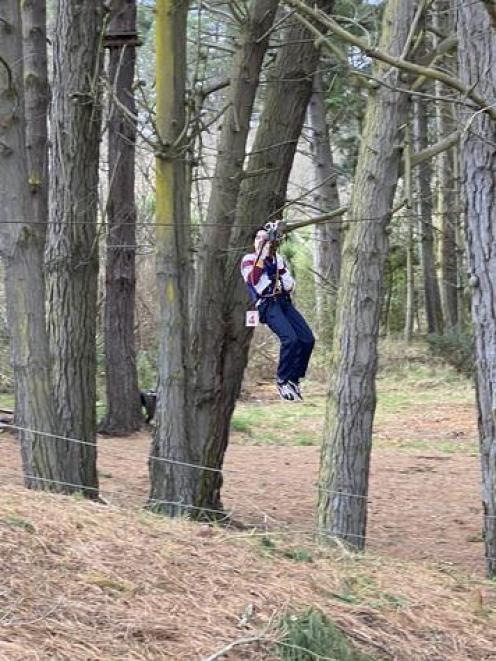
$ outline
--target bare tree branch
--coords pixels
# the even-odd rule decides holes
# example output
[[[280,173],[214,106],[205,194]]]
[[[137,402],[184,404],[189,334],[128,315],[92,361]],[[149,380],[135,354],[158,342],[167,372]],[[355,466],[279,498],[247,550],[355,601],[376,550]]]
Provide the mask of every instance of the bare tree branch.
[[[344,29],[332,18],[318,9],[312,9],[302,0],[284,0],[287,4],[296,8],[298,12],[319,23],[323,29],[324,28],[346,42],[355,46],[361,50],[368,56],[405,71],[439,81],[450,87],[455,89],[465,96],[473,100],[479,108],[484,108],[491,118],[496,120],[496,109],[489,104],[487,100],[474,91],[473,87],[467,87],[458,79],[442,71],[410,62],[400,57],[396,57],[382,51]],[[329,40],[325,35],[321,34],[320,44],[335,54],[335,46],[330,44]]]

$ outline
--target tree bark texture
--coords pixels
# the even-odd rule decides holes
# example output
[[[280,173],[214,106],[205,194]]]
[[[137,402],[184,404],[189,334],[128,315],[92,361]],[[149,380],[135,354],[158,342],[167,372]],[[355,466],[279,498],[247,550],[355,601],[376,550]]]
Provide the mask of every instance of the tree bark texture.
[[[103,53],[102,30],[104,7],[100,0],[58,0],[53,59],[54,65],[52,102],[51,219],[47,250],[47,269],[49,276],[49,331],[59,432],[62,436],[75,438],[86,443],[60,442],[56,457],[67,484],[64,488],[68,493],[88,486],[83,492],[89,497],[97,497],[96,440],[96,337],[98,250],[97,222],[98,166],[101,117],[100,100],[100,80]]]
[[[482,470],[482,497],[484,520],[484,534],[486,571],[489,577],[496,576],[496,348],[496,323],[495,302],[496,280],[496,206],[495,189],[496,155],[496,123],[486,115],[473,113],[464,109],[460,118],[462,125],[468,129],[463,132],[461,147],[462,177],[465,193],[465,211],[468,263],[472,288],[472,316],[474,332],[477,373],[476,377],[481,466]],[[459,66],[460,74],[464,82],[485,93],[492,104],[496,102],[496,32],[491,29],[489,17],[480,1],[458,6]]]
[[[353,223],[347,233],[344,244],[331,369],[331,379],[320,464],[318,518],[319,528],[359,549],[364,548],[366,531],[368,483],[373,421],[376,403],[375,379],[377,367],[377,345],[385,268],[388,250],[388,226],[400,167],[401,151],[397,146],[402,138],[400,127],[405,124],[409,103],[406,96],[381,87],[369,96],[351,204],[351,217],[356,218],[371,218],[375,220]],[[388,0],[384,11],[380,48],[395,56],[402,52],[416,8],[416,0]],[[399,86],[399,72],[378,65],[374,74],[379,77],[387,75],[388,85]]]
[[[336,299],[339,282],[341,262],[341,221],[338,219],[328,223],[317,224],[314,228],[314,259],[317,319],[319,336],[331,342]],[[312,150],[317,188],[313,196],[314,203],[321,215],[340,208],[339,195],[337,185],[337,173],[334,163],[326,114],[325,99],[325,91],[321,73],[316,73],[314,77],[313,93],[309,105],[309,120],[312,136]]]
[[[428,334],[434,333],[441,334],[443,330],[443,321],[440,292],[436,269],[434,233],[432,217],[433,205],[432,182],[432,167],[430,162],[427,160],[420,163],[416,168],[418,201],[417,202],[421,240],[421,254],[425,309]],[[429,147],[426,106],[425,101],[417,99],[414,103],[415,122],[414,127],[414,134],[417,152]]]
[[[163,147],[156,160],[156,236],[157,242],[156,269],[160,300],[160,336],[156,424],[149,462],[150,482],[149,506],[172,516],[180,516],[197,511],[188,506],[196,504],[196,488],[199,477],[197,469],[193,474],[188,466],[169,463],[170,460],[187,462],[185,458],[194,458],[189,426],[191,413],[190,384],[191,376],[188,320],[189,220],[185,132],[186,31],[188,3],[184,0],[159,0],[156,5],[157,109],[157,126]]]
[[[107,213],[107,221],[105,301],[105,341],[107,409],[106,415],[99,425],[99,430],[108,434],[123,435],[137,431],[143,422],[139,393],[134,333],[136,276],[135,267],[136,246],[135,161],[136,123],[131,118],[136,112],[133,88],[136,56],[135,39],[132,35],[136,33],[136,0],[114,0],[111,6],[111,14],[107,32],[108,36],[109,55],[108,76],[110,85],[108,138],[109,156],[109,187]],[[127,40],[118,36],[126,33],[131,37]]]
[[[42,132],[44,124],[38,116],[44,117],[46,134],[46,95],[43,103],[44,85],[28,86],[30,119],[25,121],[21,19],[20,3],[16,0],[0,0],[0,38],[2,46],[2,61],[0,65],[0,197],[2,201],[2,218],[4,222],[0,224],[0,254],[5,264],[5,284],[12,365],[14,370],[16,425],[25,429],[19,432],[22,460],[26,486],[40,489],[49,485],[43,480],[57,478],[50,460],[53,441],[36,432],[52,432],[54,428],[54,411],[45,312],[45,294],[43,270],[44,243],[46,227],[37,215],[40,189],[44,186],[30,186],[26,153],[26,139],[34,140],[37,125]],[[44,40],[30,39],[34,32],[44,34],[43,11],[26,14],[26,26],[29,33],[26,54],[32,56],[38,47],[46,48]],[[31,174],[36,168],[41,146],[33,148],[30,155]],[[35,89],[42,92],[36,112],[33,117],[33,97]],[[37,73],[46,80],[41,66]],[[43,52],[38,55],[43,60]]]
[[[46,6],[45,0],[25,0],[22,4],[23,48],[26,127],[26,147],[28,167],[28,180],[31,192],[32,218],[45,224],[48,219],[48,140],[47,119],[49,99],[47,60]]]

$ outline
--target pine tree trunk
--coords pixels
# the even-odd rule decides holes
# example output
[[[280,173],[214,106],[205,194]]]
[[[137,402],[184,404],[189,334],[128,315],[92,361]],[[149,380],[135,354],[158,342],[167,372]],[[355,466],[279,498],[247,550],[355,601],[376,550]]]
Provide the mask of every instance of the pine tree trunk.
[[[0,190],[4,217],[17,222],[0,224],[0,251],[5,267],[5,284],[12,364],[14,370],[16,425],[25,429],[19,432],[22,460],[26,486],[37,488],[49,487],[47,480],[58,477],[49,459],[54,440],[29,430],[51,433],[54,428],[54,409],[45,314],[45,294],[43,268],[44,245],[46,229],[43,205],[46,201],[46,168],[44,162],[46,144],[38,140],[38,132],[46,136],[47,87],[46,82],[46,55],[44,3],[40,2],[35,7],[25,2],[24,15],[26,34],[25,48],[26,102],[29,112],[29,120],[25,121],[24,79],[20,3],[16,0],[0,0],[0,36],[4,63],[0,65]],[[29,153],[29,170],[26,154]]]
[[[467,248],[472,292],[472,316],[475,340],[478,417],[482,474],[482,496],[484,519],[484,537],[487,575],[493,578],[496,574],[496,329],[495,301],[496,281],[496,204],[494,178],[496,170],[496,123],[485,113],[474,114],[464,108],[460,118],[462,127],[470,121],[470,130],[463,131],[461,148],[462,164],[462,178],[465,188]],[[458,35],[459,39],[459,71],[464,83],[470,86],[494,103],[496,86],[496,33],[491,27],[488,15],[480,1],[459,5]]]
[[[441,269],[442,295],[444,326],[446,331],[451,331],[457,328],[459,323],[458,302],[458,276],[457,253],[457,229],[458,215],[456,211],[457,203],[453,187],[454,153],[452,149],[441,154],[439,166],[439,189],[438,208],[441,219],[442,240],[441,245]],[[444,124],[443,118],[440,125]]]
[[[61,487],[68,492],[82,490],[89,497],[97,497],[96,442],[96,334],[98,255],[97,216],[99,142],[100,138],[100,81],[102,58],[102,26],[104,7],[100,0],[59,0],[55,32],[52,106],[51,217],[47,253],[47,270],[49,274],[49,330],[59,434],[86,442],[85,444],[61,441],[53,452],[68,485]]]
[[[28,167],[28,179],[31,192],[32,218],[45,224],[48,219],[48,141],[47,120],[49,97],[47,62],[46,2],[42,0],[23,0],[22,9],[24,76],[26,125],[26,148]]]
[[[338,291],[341,260],[341,234],[340,221],[318,224],[314,226],[314,258],[317,322],[319,336],[331,342],[335,303]],[[321,74],[317,73],[314,77],[313,93],[309,105],[309,118],[312,134],[313,157],[315,170],[316,188],[313,198],[319,214],[325,214],[340,207],[337,183],[337,174],[334,164],[326,115],[324,88]]]
[[[131,118],[136,112],[133,88],[136,56],[136,0],[114,0],[111,6],[111,15],[107,33],[107,45],[109,49],[108,77],[112,92],[109,99],[109,192],[107,211],[107,249],[105,297],[105,341],[107,412],[98,429],[102,432],[117,435],[125,435],[138,430],[143,422],[138,384],[134,331],[136,274],[135,269],[136,242],[135,167],[136,124]],[[119,40],[121,34],[127,34],[130,39]]]
[[[376,401],[375,379],[377,366],[377,345],[385,269],[388,249],[388,227],[399,170],[401,153],[397,145],[402,136],[398,130],[406,121],[408,100],[406,96],[381,87],[369,96],[352,198],[350,215],[354,218],[372,218],[376,220],[352,224],[347,233],[343,249],[341,276],[331,370],[331,386],[328,401],[320,468],[318,518],[319,528],[359,549],[364,547],[366,530],[368,482],[373,423]],[[382,24],[381,49],[394,55],[402,52],[415,10],[416,0],[389,0],[386,5]],[[387,83],[393,87],[399,83],[399,71],[389,70]],[[387,68],[379,64],[375,70],[375,76],[385,75]]]
[[[458,219],[455,183],[455,164],[454,160],[455,148],[441,152],[437,159],[437,210],[441,223],[441,295],[444,325],[444,330],[448,332],[457,328],[459,320],[458,305],[457,227]],[[452,34],[454,30],[454,16],[450,9],[451,0],[437,0],[433,8],[433,19],[434,25],[441,33]],[[456,128],[448,104],[439,101],[436,105],[436,120],[438,139],[442,139],[448,136]],[[436,96],[446,96],[448,92],[443,83],[435,82]],[[441,61],[440,66],[446,67],[447,62]]]
[[[431,183],[432,179],[432,168],[429,161],[424,161],[416,168],[418,200],[417,207],[419,218],[421,241],[421,251],[425,308],[428,334],[441,334],[443,330],[443,323],[440,291],[436,271],[436,265],[434,245],[434,235],[432,221],[432,212],[433,208]],[[427,148],[429,144],[428,137],[427,114],[425,101],[417,99],[414,103],[415,115],[415,140],[417,152]]]
[[[162,511],[172,516],[182,516],[194,511],[185,505],[195,504],[197,499],[196,488],[200,478],[198,472],[185,465],[171,464],[169,460],[187,463],[201,463],[201,457],[195,455],[189,428],[191,411],[190,386],[191,379],[188,307],[189,251],[189,207],[186,162],[184,156],[185,142],[183,129],[185,125],[186,33],[188,3],[184,0],[158,0],[156,7],[157,109],[157,126],[163,147],[156,160],[156,228],[157,246],[156,267],[160,301],[160,336],[156,425],[149,463],[150,483],[149,507]]]
[[[413,219],[409,217],[408,222],[407,255],[406,276],[406,302],[405,317],[404,338],[406,342],[411,342],[413,336],[413,332],[415,313],[415,272],[414,263],[415,245],[413,235]]]
[[[457,253],[456,264],[457,262],[457,292],[458,328],[460,333],[466,333],[469,324],[470,312],[470,298],[466,285],[467,263],[464,228],[464,213],[461,211],[464,207],[462,191],[462,185],[460,179],[461,162],[460,147],[458,143],[454,150],[453,162],[454,168],[453,178],[454,194],[456,209],[454,216],[455,220]],[[454,114],[458,112],[458,109],[453,109]]]

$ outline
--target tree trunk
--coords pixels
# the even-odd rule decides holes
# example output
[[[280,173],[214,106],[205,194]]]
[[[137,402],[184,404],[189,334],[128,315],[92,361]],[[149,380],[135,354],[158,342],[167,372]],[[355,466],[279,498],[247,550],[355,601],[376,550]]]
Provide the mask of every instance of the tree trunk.
[[[424,287],[424,299],[428,333],[442,334],[443,330],[443,321],[439,286],[436,271],[432,217],[433,204],[431,183],[432,179],[432,169],[429,159],[420,163],[416,169],[417,177],[417,188],[418,196],[417,209],[419,217],[421,240],[421,252]],[[429,143],[428,138],[427,113],[426,104],[424,100],[416,100],[414,104],[415,114],[415,133],[416,151],[420,151],[428,147]]]
[[[468,263],[472,288],[472,316],[475,340],[478,417],[482,474],[482,497],[484,517],[484,533],[486,568],[489,578],[496,575],[496,364],[496,317],[495,313],[496,269],[496,205],[494,179],[496,168],[496,122],[483,112],[475,114],[464,109],[460,116],[462,126],[467,126],[470,120],[470,129],[463,132],[461,149],[462,161],[462,180],[465,186],[466,224]],[[494,101],[496,85],[496,32],[491,28],[488,15],[480,1],[458,6],[459,65],[460,74],[464,82]]]
[[[453,177],[454,163],[453,150],[448,150],[440,156],[438,184],[439,183],[438,209],[441,220],[442,239],[441,244],[441,272],[444,327],[447,332],[458,328],[459,323],[458,302],[458,277],[457,254],[457,228],[458,214],[456,210],[457,203],[453,183]],[[440,125],[444,124],[443,118]],[[445,115],[441,110],[441,116]]]
[[[375,378],[377,366],[377,345],[385,268],[388,249],[388,227],[400,165],[401,153],[397,146],[401,136],[399,129],[406,121],[408,101],[405,95],[380,87],[369,97],[352,197],[350,215],[354,218],[370,217],[376,220],[352,224],[347,233],[344,245],[331,370],[331,386],[328,401],[320,468],[318,518],[318,526],[330,535],[339,537],[358,549],[364,548],[366,530],[368,482],[373,420],[376,402]],[[408,35],[416,4],[415,0],[389,0],[384,11],[380,48],[394,55],[401,53]],[[398,71],[379,65],[375,70],[376,77],[387,76],[389,86],[400,86]]]
[[[339,282],[341,259],[341,232],[340,221],[318,224],[314,228],[314,258],[317,322],[319,336],[331,343],[335,304]],[[313,157],[315,170],[316,188],[313,198],[319,214],[325,214],[340,207],[339,195],[337,185],[337,174],[334,165],[326,114],[324,88],[321,74],[317,73],[314,77],[313,93],[309,105],[309,117],[312,134]]]
[[[61,442],[54,458],[64,476],[62,488],[68,492],[82,489],[87,497],[96,497],[98,484],[96,468],[96,340],[98,253],[97,221],[98,163],[100,132],[100,81],[102,58],[102,38],[103,4],[97,0],[59,0],[55,32],[52,119],[51,197],[52,209],[47,252],[47,270],[49,274],[49,330],[59,434],[81,440],[85,443]]]
[[[459,328],[458,300],[457,230],[458,219],[455,183],[455,147],[441,153],[437,159],[437,210],[441,223],[441,297],[445,332]],[[453,14],[450,10],[450,0],[437,0],[434,6],[433,17],[434,25],[443,33],[452,34],[454,30]],[[455,128],[448,103],[438,102],[436,106],[436,120],[438,139],[446,138]],[[448,90],[441,82],[436,82],[435,87],[437,96],[447,96]],[[446,67],[446,62],[440,62],[442,66]]]
[[[24,79],[20,3],[16,0],[0,0],[0,33],[3,61],[0,65],[0,193],[4,216],[17,222],[0,224],[0,251],[5,267],[5,284],[12,363],[14,372],[16,425],[23,428],[20,432],[21,452],[26,486],[40,489],[50,485],[45,480],[57,478],[50,462],[50,453],[54,440],[34,432],[54,432],[54,408],[45,315],[45,298],[43,263],[46,217],[42,217],[46,171],[42,165],[45,146],[37,141],[37,132],[46,134],[46,85],[45,24],[43,3],[39,2],[36,8],[25,2],[26,51],[27,100],[30,116],[26,123],[23,84]],[[29,146],[29,171],[26,155]]]
[[[148,506],[174,516],[186,515],[191,509],[178,503],[194,504],[198,471],[192,477],[190,468],[182,464],[169,463],[188,456],[190,463],[198,463],[199,457],[187,453],[193,445],[188,426],[191,413],[190,387],[191,373],[190,368],[188,318],[189,208],[186,161],[184,157],[185,143],[185,131],[186,33],[188,4],[186,0],[158,0],[156,7],[157,114],[157,127],[163,147],[156,160],[156,226],[157,248],[156,265],[160,302],[160,338],[156,424],[149,465],[151,487]]]
[[[170,501],[181,500],[192,505],[190,516],[203,515],[201,510],[221,510],[218,491],[213,492],[209,485],[212,479],[216,482],[220,473],[216,471],[201,471],[193,466],[197,464],[221,468],[224,448],[221,452],[220,464],[215,444],[219,435],[217,415],[224,419],[228,414],[218,414],[223,407],[221,379],[225,328],[222,321],[225,295],[224,286],[226,265],[224,249],[228,244],[242,178],[250,121],[264,55],[268,44],[268,31],[272,24],[277,6],[276,0],[257,0],[254,4],[232,67],[229,95],[230,105],[224,117],[219,141],[216,165],[203,239],[199,256],[192,319],[192,363],[197,367],[191,378],[191,392],[185,393],[182,400],[189,409],[185,413],[184,426],[176,429],[164,428],[164,442],[157,447],[161,457],[172,458],[193,465],[188,467],[157,461],[152,476],[163,485],[160,498]],[[167,412],[178,397],[172,388],[163,390],[163,406]],[[170,514],[185,514],[185,508],[164,508]],[[165,433],[171,436],[165,442]],[[203,512],[209,515],[216,512]]]
[[[31,192],[32,219],[46,224],[48,217],[48,141],[47,120],[49,97],[47,62],[46,5],[45,0],[23,0],[22,9],[24,75],[26,126],[26,147],[28,170],[28,180]],[[42,228],[44,234],[46,230],[46,225]]]
[[[131,118],[136,112],[133,88],[136,54],[136,0],[114,0],[111,6],[111,16],[107,33],[107,45],[109,49],[109,84],[111,88],[109,99],[109,192],[107,211],[107,243],[105,317],[105,341],[107,412],[99,427],[100,432],[118,435],[129,434],[139,429],[143,420],[141,410],[137,371],[134,333],[136,276],[135,271],[136,214],[134,186],[135,182],[135,158],[136,124]]]
[[[404,338],[407,343],[412,341],[413,336],[413,332],[415,313],[415,270],[414,266],[415,244],[413,234],[413,219],[410,217],[408,221],[407,253],[406,278],[406,304],[405,315]]]
[[[458,328],[460,333],[467,333],[467,327],[470,323],[470,296],[466,287],[467,258],[464,231],[464,213],[461,211],[464,207],[462,191],[462,185],[460,179],[461,162],[460,145],[455,146],[453,162],[454,167],[453,184],[455,190],[454,197],[456,206],[455,221],[457,253],[457,292]],[[454,113],[458,114],[458,109],[452,109]]]

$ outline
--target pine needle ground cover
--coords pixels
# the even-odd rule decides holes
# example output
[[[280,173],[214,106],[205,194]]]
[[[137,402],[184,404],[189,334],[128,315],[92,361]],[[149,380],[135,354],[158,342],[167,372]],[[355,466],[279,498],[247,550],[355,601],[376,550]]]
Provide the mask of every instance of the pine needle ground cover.
[[[496,597],[494,585],[453,570],[441,571],[411,563],[367,554],[355,557],[338,548],[325,549],[306,537],[237,532],[166,519],[149,513],[127,510],[8,487],[0,489],[0,551],[2,578],[0,593],[0,658],[15,661],[54,658],[75,661],[118,659],[206,659],[238,640],[224,658],[229,659],[418,659],[475,660],[496,658]],[[335,649],[347,650],[347,656],[335,657],[320,654],[331,629],[324,622],[344,636]],[[309,651],[303,645],[321,645]]]

